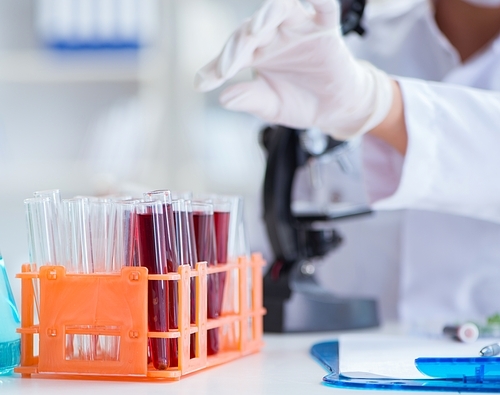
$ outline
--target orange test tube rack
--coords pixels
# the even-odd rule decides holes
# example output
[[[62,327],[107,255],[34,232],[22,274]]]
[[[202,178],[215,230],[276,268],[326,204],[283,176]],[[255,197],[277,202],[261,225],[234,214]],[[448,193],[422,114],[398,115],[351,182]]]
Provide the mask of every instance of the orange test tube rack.
[[[178,272],[161,275],[149,275],[145,267],[124,267],[119,274],[67,274],[63,266],[43,266],[37,271],[31,271],[30,265],[23,265],[22,272],[16,276],[21,279],[21,327],[17,330],[21,335],[21,364],[14,370],[24,377],[36,376],[73,378],[77,379],[85,377],[113,379],[178,380],[185,375],[230,361],[258,351],[263,347],[262,335],[263,327],[262,270],[265,263],[260,254],[253,254],[251,258],[240,257],[236,262],[210,267],[203,262],[197,264],[195,270],[186,265],[180,266]],[[177,281],[179,285],[178,328],[167,332],[148,332],[147,302],[148,282],[155,280]],[[233,283],[234,295],[227,295],[236,301],[234,311],[223,314],[217,319],[207,319],[207,276],[225,271]],[[75,358],[68,341],[79,335],[90,339],[102,336],[118,340],[115,358]],[[178,365],[164,370],[156,370],[148,361],[148,341],[150,337],[176,338],[178,342]],[[220,327],[221,347],[216,355],[207,356],[207,330]],[[196,324],[190,324],[190,291],[191,277],[196,278]],[[40,290],[39,301],[35,303],[33,281],[38,281]],[[195,334],[196,356],[190,355],[191,334]],[[232,332],[230,338],[226,337],[225,332]],[[38,323],[34,318],[38,309]],[[222,328],[232,328],[227,331]]]

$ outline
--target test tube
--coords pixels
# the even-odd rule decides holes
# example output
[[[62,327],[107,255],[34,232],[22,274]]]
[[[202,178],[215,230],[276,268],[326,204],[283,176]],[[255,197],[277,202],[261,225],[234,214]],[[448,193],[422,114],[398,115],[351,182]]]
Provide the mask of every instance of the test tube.
[[[235,263],[242,257],[249,259],[249,250],[244,230],[243,209],[243,198],[239,196],[219,196],[218,199],[229,203],[230,209],[227,242],[227,261]],[[239,288],[239,270],[231,270],[223,274],[221,289],[221,315],[228,314],[238,314],[240,309]],[[235,322],[233,325],[227,325],[222,327],[221,336],[221,347],[228,349],[232,349],[237,348],[240,335],[240,326]],[[245,290],[247,293],[248,308],[251,309],[252,304],[251,281],[252,277],[251,268],[248,268],[247,278],[248,280]],[[249,339],[253,338],[252,331],[252,317],[248,317]]]
[[[173,201],[178,200],[191,201],[193,198],[193,193],[190,191],[172,191],[171,193],[171,197]]]
[[[169,272],[177,272],[178,267],[179,265],[177,257],[177,250],[175,234],[175,227],[171,193],[167,190],[156,190],[145,194],[145,198],[148,200],[157,200],[162,203],[165,217],[165,237],[167,260]]]
[[[190,201],[181,200],[172,201],[175,229],[175,239],[177,247],[177,259],[180,265],[190,265],[193,270],[198,261],[194,236],[193,213]],[[196,324],[196,288],[195,277],[190,278],[190,324]],[[191,334],[190,339],[190,357],[195,358],[197,354],[196,351],[196,334]]]
[[[62,219],[62,212],[61,195],[59,189],[54,189],[52,190],[34,191],[34,198],[41,198],[48,199],[50,207],[51,206],[49,219],[54,245],[54,254],[52,264],[60,264],[62,265],[65,259],[64,254],[64,244],[63,240],[64,232],[64,222]]]
[[[230,261],[243,256],[250,258],[250,249],[245,228],[244,215],[244,199],[240,196],[227,196],[226,198],[231,201],[231,209],[229,230],[228,253],[228,258]]]
[[[36,273],[37,267],[36,246],[34,218],[33,208],[26,200],[24,201],[25,207],[25,213],[27,234],[28,248],[29,259],[30,265],[30,270]],[[39,290],[38,281],[35,277],[32,281],[32,283],[34,294],[36,313],[39,317]]]
[[[68,273],[89,274],[94,273],[92,261],[92,250],[90,230],[90,224],[89,203],[87,198],[62,199],[62,217],[65,224],[66,256],[66,269]],[[71,335],[67,341],[66,346],[66,355],[78,355],[78,358],[84,360],[95,360],[97,353],[98,338],[97,335]]]
[[[228,199],[217,198],[213,200],[214,214],[214,222],[217,257],[217,264],[227,264],[228,260],[228,253],[229,231],[231,208],[231,203]],[[218,311],[220,315],[222,311],[223,298],[226,281],[226,272],[222,272],[218,274],[219,278]]]
[[[66,264],[68,272],[72,272],[80,274],[90,274],[94,272],[92,256],[92,245],[90,217],[90,210],[88,198],[74,198],[70,199],[63,199],[63,215],[66,226],[67,264]]]
[[[130,200],[114,201],[114,227],[114,232],[112,252],[112,271],[118,271],[125,266],[135,266],[134,253],[136,242],[135,234],[136,220],[136,204],[139,201]]]
[[[37,271],[37,267],[44,265],[53,265],[57,264],[56,259],[56,250],[53,217],[53,208],[49,198],[36,197],[24,200],[27,227],[28,231],[28,244],[30,267],[32,271]],[[37,279],[33,279],[33,286],[36,310],[39,314],[39,283]]]
[[[240,257],[244,258],[249,262],[251,258],[250,249],[245,228],[244,213],[244,201],[242,197],[231,197],[236,200],[237,203],[233,205],[230,227],[229,238],[228,255],[230,260],[234,260]],[[252,267],[248,268],[246,289],[247,295],[247,306],[249,310],[253,309],[254,305],[252,289],[253,289],[252,277]],[[254,339],[253,324],[253,316],[248,317],[248,324],[249,330],[247,331],[249,340]],[[236,310],[239,306],[238,291],[233,293],[229,291],[229,295],[234,295],[233,305]],[[223,312],[226,308],[231,310],[231,298],[227,298],[228,303],[227,306],[223,306]],[[236,288],[239,281],[237,277],[234,282]]]
[[[99,273],[106,273],[113,272],[113,268],[112,255],[115,229],[114,212],[115,207],[110,199],[104,198],[89,198],[89,218],[90,230],[91,254],[94,272]]]
[[[217,265],[217,258],[213,205],[209,203],[199,202],[192,202],[194,230],[198,259],[201,261],[206,261],[209,266]],[[218,318],[220,313],[219,302],[219,276],[216,274],[210,274],[207,279],[207,314],[208,318]],[[215,328],[207,331],[207,354],[210,355],[216,354],[219,350],[219,329]]]
[[[214,216],[215,232],[217,247],[216,245],[217,253],[217,261],[219,264],[228,263],[228,248],[230,224],[231,208],[231,202],[227,200],[218,199],[213,201],[214,211]]]
[[[195,201],[208,203],[213,205],[214,217],[215,237],[216,241],[217,261],[218,264],[226,264],[228,261],[228,248],[230,240],[230,219],[236,216],[232,211],[237,209],[237,200],[224,196],[212,194],[201,195],[196,196]],[[222,306],[222,295],[224,288],[226,273],[223,272],[219,274],[221,295],[219,295],[219,305]]]
[[[54,221],[53,208],[49,199],[45,198],[37,197],[24,200],[28,230],[28,237],[30,257],[31,261],[39,266],[44,265],[57,265],[56,239],[56,224]]]
[[[109,273],[115,272],[120,272],[121,268],[125,266],[134,266],[134,253],[136,242],[135,234],[136,218],[136,204],[140,200],[101,200],[97,211],[99,215],[96,222],[105,228],[99,230],[108,241],[101,240],[101,246],[102,250],[100,259],[104,261],[104,270]],[[116,336],[97,336],[98,350],[101,356],[101,359],[115,361],[119,359],[119,350],[120,338]]]
[[[170,191],[166,190],[158,190],[145,193],[145,198],[149,200],[157,200],[161,202],[163,206],[165,231],[164,229],[165,243],[165,253],[168,272],[177,273],[179,265],[175,236],[175,227],[171,195]],[[178,282],[174,280],[169,282],[168,290],[169,294],[169,329],[178,329],[178,306],[179,302],[178,297]],[[171,367],[178,366],[178,339],[169,339],[169,362]]]
[[[76,199],[64,199],[62,203],[63,205],[63,217],[66,224],[65,232],[66,246],[66,269],[70,272],[78,273],[82,258],[82,251],[80,243],[81,241],[81,231],[80,227],[81,219],[80,207],[81,201]]]
[[[165,230],[163,206],[160,201],[147,201],[136,204],[137,216],[136,215],[137,224],[138,246],[139,261],[140,265],[147,267],[150,274],[166,274],[167,270],[165,240],[164,234]],[[148,283],[148,324],[150,332],[168,332],[168,281],[162,280],[150,280]],[[151,357],[154,367],[159,370],[166,370],[169,366],[169,339],[161,338],[150,338],[149,340]]]

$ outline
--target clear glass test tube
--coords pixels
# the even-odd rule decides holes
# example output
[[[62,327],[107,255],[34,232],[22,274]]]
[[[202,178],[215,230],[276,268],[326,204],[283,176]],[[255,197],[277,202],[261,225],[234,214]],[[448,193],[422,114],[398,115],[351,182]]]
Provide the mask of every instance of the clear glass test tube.
[[[187,201],[189,200],[193,200],[193,193],[190,191],[171,191],[171,197],[173,201],[178,200],[183,200]]]
[[[51,190],[35,191],[33,195],[36,198],[41,198],[48,199],[51,208],[50,219],[54,241],[54,264],[60,264],[62,265],[65,260],[64,253],[64,222],[62,216],[62,201],[60,191],[59,189],[55,189]]]
[[[157,200],[161,202],[163,206],[165,218],[165,237],[167,260],[169,272],[177,272],[179,264],[178,257],[175,233],[175,224],[172,203],[171,192],[167,190],[155,190],[144,194],[145,200]]]
[[[224,248],[222,253],[218,250],[218,256],[223,259],[222,255],[225,251],[227,262],[237,263],[240,258],[248,256],[245,247],[241,244],[240,231],[242,230],[243,214],[243,199],[238,196],[219,196],[214,200],[215,204],[216,231],[218,242],[218,247]],[[234,269],[225,273],[221,273],[220,298],[220,314],[238,314],[240,310],[239,287],[239,270]],[[221,346],[225,349],[233,349],[237,348],[240,335],[240,325],[236,324],[223,326],[221,332]],[[249,279],[252,273],[248,273]],[[229,209],[229,216],[226,214]],[[227,245],[223,244],[227,241]]]
[[[216,246],[218,264],[226,264],[229,259],[228,253],[229,251],[230,234],[230,220],[236,215],[233,211],[237,210],[237,200],[224,196],[212,194],[198,196],[199,201],[212,204],[214,213],[214,223]],[[228,293],[227,280],[226,281],[227,273],[222,271],[218,276],[219,281],[217,301],[217,310],[219,315],[221,314],[223,307],[224,295]],[[234,292],[234,285],[230,278],[230,287]]]
[[[216,243],[217,257],[217,262],[220,264],[224,264],[228,262],[228,250],[230,219],[232,206],[232,202],[227,199],[222,199],[214,199],[212,203],[214,208],[214,219]]]
[[[66,258],[65,267],[68,272],[78,273],[82,259],[82,252],[80,243],[81,241],[80,219],[81,201],[76,199],[66,199],[62,201],[63,209],[63,217],[66,225],[65,229],[66,251]]]
[[[25,209],[25,213],[27,233],[28,248],[30,267],[30,271],[37,272],[37,260],[38,260],[36,248],[36,244],[37,242],[35,234],[36,209],[29,199],[24,201]],[[33,279],[32,283],[33,287],[35,303],[36,313],[39,317],[39,284],[38,279]]]
[[[50,189],[52,190],[47,190],[35,191],[33,194],[34,197],[38,197],[47,198],[51,201],[52,204],[60,207],[62,201],[61,196],[61,194],[59,189]]]
[[[242,197],[233,197],[236,201],[232,206],[232,210],[230,224],[228,252],[229,259],[231,260],[239,258],[243,258],[250,262],[251,258],[250,249],[245,227],[244,212],[244,201]],[[252,276],[252,267],[248,268],[246,289],[247,297],[247,305],[248,309],[252,310],[254,305],[252,290],[253,289]],[[224,298],[223,306],[222,310],[225,311],[239,308],[238,292],[233,293],[228,289],[227,295],[234,295],[236,299]],[[250,340],[254,338],[253,327],[253,316],[248,317],[248,337]],[[227,288],[231,287],[231,282],[228,282]],[[238,285],[238,278],[233,282]]]
[[[115,206],[111,200],[106,198],[88,198],[89,206],[89,216],[91,249],[94,272],[99,273],[108,273],[113,272],[112,254],[113,250],[115,220],[114,219],[115,211],[114,213]]]
[[[179,264],[175,234],[175,224],[172,204],[171,193],[167,190],[157,190],[149,192],[144,195],[147,200],[156,200],[161,202],[163,206],[165,231],[164,229],[165,243],[165,253],[168,272],[178,273]],[[178,318],[178,308],[179,304],[178,293],[178,282],[173,280],[169,282],[169,329],[179,329]],[[169,356],[170,367],[178,366],[178,339],[170,339]]]
[[[172,202],[173,213],[175,229],[175,239],[177,247],[177,259],[180,264],[185,265],[190,265],[193,270],[198,261],[195,241],[192,206],[190,201],[178,200]],[[196,324],[196,281],[193,276],[190,282],[190,320],[191,324]],[[192,334],[190,340],[190,357],[195,358],[197,354],[196,351],[196,334]]]
[[[92,269],[94,273],[109,273],[113,272],[112,263],[112,255],[114,235],[114,209],[115,207],[110,199],[98,197],[92,197],[87,199],[88,204],[90,248],[90,255],[92,263]],[[112,355],[112,350],[113,344],[108,341],[106,336],[94,335],[90,336],[92,360],[99,359],[107,359],[109,355]]]
[[[181,199],[172,201],[173,214],[175,227],[175,236],[178,260],[179,264],[187,264],[192,266],[193,268],[198,261],[194,230],[192,206],[190,201]]]
[[[139,261],[140,265],[147,267],[150,274],[166,274],[166,253],[164,231],[165,230],[164,219],[163,206],[160,201],[147,201],[136,204],[137,216],[136,215],[137,224],[138,246]],[[148,283],[148,321],[149,331],[154,332],[168,332],[168,308],[169,304],[168,295],[168,281],[162,280],[150,280]],[[159,370],[166,370],[169,366],[169,339],[161,338],[150,338],[149,340],[151,357],[154,367]]]
[[[90,274],[94,272],[92,260],[92,250],[90,228],[90,212],[88,198],[62,199],[62,215],[65,225],[65,230],[66,260],[65,264],[67,272],[81,274]],[[66,351],[67,355],[77,354],[81,360],[94,360],[97,355],[98,336],[94,335],[88,336],[77,336],[71,335],[66,343]]]
[[[92,242],[90,226],[90,210],[88,198],[74,198],[70,199],[63,199],[63,215],[66,226],[66,242],[67,268],[68,272],[72,272],[80,274],[89,274],[94,272],[92,256]]]
[[[28,233],[28,246],[30,265],[31,270],[36,272],[41,265],[56,265],[56,252],[53,217],[53,208],[48,198],[35,197],[35,198],[24,199],[26,221]],[[39,315],[39,283],[38,279],[33,279],[33,286],[36,310]]]
[[[216,244],[217,260],[217,264],[227,264],[228,260],[228,251],[230,218],[231,214],[231,201],[225,198],[217,197],[212,200],[214,211],[214,227]],[[224,291],[226,288],[226,272],[222,272],[218,274],[219,281],[217,307],[219,316],[222,312],[224,295]]]
[[[232,240],[232,233],[230,227],[232,224],[231,219],[236,217],[235,213],[237,209],[238,200],[237,197],[227,196],[212,194],[200,194],[195,196],[194,201],[208,203],[213,205],[217,256],[217,263],[222,264],[227,263],[229,259],[229,247]]]
[[[43,198],[37,197],[24,200],[27,224],[28,226],[28,238],[30,258],[31,263],[39,266],[44,265],[57,265],[57,260],[56,246],[57,240],[56,228],[57,226],[53,213],[53,206],[48,198]]]
[[[245,228],[244,211],[244,199],[240,196],[229,196],[225,197],[231,202],[231,210],[229,228],[228,251],[228,258],[230,261],[242,257],[250,258],[250,249]]]
[[[94,223],[94,236],[103,237],[100,243],[100,252],[97,256],[103,263],[102,267],[106,273],[119,273],[124,266],[135,266],[136,239],[135,235],[136,217],[136,204],[140,200],[113,200],[107,199],[95,202]],[[115,336],[96,336],[97,351],[101,359],[108,360],[117,360],[119,353],[120,338]],[[101,229],[95,229],[97,225]]]
[[[200,261],[206,261],[209,266],[217,265],[217,259],[214,217],[213,204],[202,202],[192,202],[194,231],[195,237],[197,254]],[[207,314],[208,318],[218,318],[220,313],[219,302],[220,275],[216,274],[210,274],[207,280]],[[220,347],[219,340],[219,329],[215,328],[207,331],[207,352],[209,356],[218,353]]]
[[[217,245],[218,264],[229,262],[237,262],[239,258],[250,260],[250,251],[244,221],[244,199],[240,196],[209,194],[199,195],[195,197],[201,201],[213,202],[214,206],[214,214],[216,231]],[[226,273],[220,273],[219,301],[220,305],[220,314],[227,314],[238,313],[239,309],[239,274],[238,270],[233,270]],[[237,340],[239,336],[239,329],[238,325],[234,325],[234,327],[228,326],[223,327],[221,333],[221,346],[231,349],[237,347]],[[251,268],[249,268],[247,273],[248,283],[246,287],[247,294],[248,308],[252,309],[253,304],[251,291],[252,287],[252,277]],[[252,328],[251,317],[249,319],[249,327]],[[248,336],[252,336],[250,331]],[[229,217],[227,213],[229,209]]]
[[[136,223],[136,205],[137,201],[130,200],[130,201],[125,200],[114,202],[114,236],[111,238],[113,242],[112,248],[112,271],[120,271],[121,267],[128,266],[135,266],[136,262],[134,255],[135,253],[136,239],[135,235]]]

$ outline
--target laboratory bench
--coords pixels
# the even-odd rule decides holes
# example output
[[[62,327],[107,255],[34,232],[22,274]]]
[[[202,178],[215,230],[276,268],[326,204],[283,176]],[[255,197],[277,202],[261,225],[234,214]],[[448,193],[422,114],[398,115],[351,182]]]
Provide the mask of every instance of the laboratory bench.
[[[362,390],[330,387],[323,384],[322,379],[328,373],[310,354],[311,347],[318,343],[339,340],[339,371],[353,377],[366,377],[365,383],[373,383],[376,376],[389,378],[395,384],[393,390],[371,390],[377,393],[393,394],[401,392],[401,380],[426,379],[419,386],[436,386],[437,381],[429,380],[434,378],[425,375],[415,367],[416,358],[425,357],[464,357],[477,359],[479,349],[492,339],[480,339],[471,343],[459,342],[443,334],[419,333],[397,324],[387,324],[380,328],[343,332],[331,332],[300,334],[264,334],[265,345],[261,351],[221,365],[184,376],[179,381],[99,380],[89,378],[81,380],[50,378],[39,375],[21,379],[20,375],[0,376],[0,395],[56,395],[63,394],[78,395],[82,394],[103,395],[115,394],[126,395],[150,394],[243,395],[280,394],[295,395],[304,394],[357,395]],[[494,380],[488,383],[489,392],[500,392]],[[461,384],[457,387],[463,392],[464,385],[478,386],[466,380],[467,384]],[[429,389],[423,394],[438,393]],[[327,344],[329,355],[333,344]],[[449,388],[447,393],[459,393]],[[484,358],[492,361],[497,358]]]
[[[322,385],[322,377],[327,373],[309,354],[310,347],[317,342],[336,339],[340,333],[329,332],[330,333],[301,334],[265,334],[264,339],[265,344],[262,351],[216,367],[191,374],[178,381],[168,382],[164,381],[156,382],[93,380],[48,379],[39,377],[22,378],[18,375],[0,376],[0,395],[17,394],[44,395],[117,394],[126,395],[131,394],[171,394],[222,395],[297,394],[314,394],[353,393],[353,390],[339,390]],[[374,329],[375,334],[382,329]],[[389,329],[383,328],[384,333]]]

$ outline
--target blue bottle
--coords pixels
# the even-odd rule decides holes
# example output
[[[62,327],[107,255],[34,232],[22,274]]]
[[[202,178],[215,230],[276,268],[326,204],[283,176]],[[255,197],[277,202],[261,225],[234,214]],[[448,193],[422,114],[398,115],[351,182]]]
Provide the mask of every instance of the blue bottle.
[[[2,256],[0,251],[0,340],[0,374],[8,374],[12,372],[15,366],[19,365],[20,359],[20,336],[16,333],[16,329],[20,324],[20,319],[13,295],[8,279]]]

